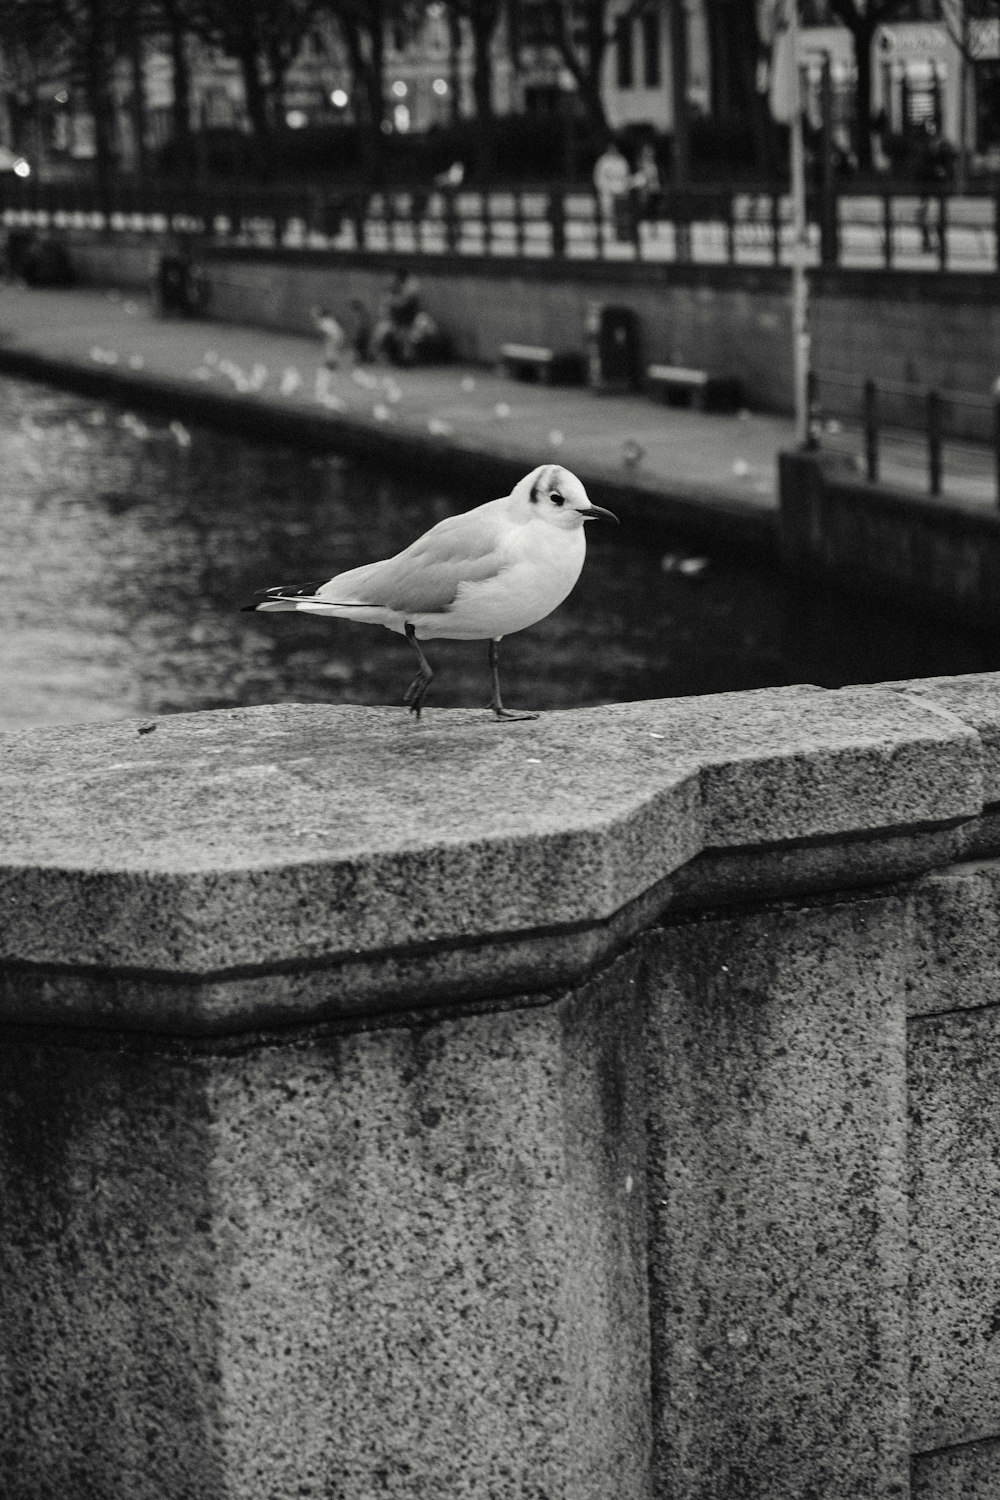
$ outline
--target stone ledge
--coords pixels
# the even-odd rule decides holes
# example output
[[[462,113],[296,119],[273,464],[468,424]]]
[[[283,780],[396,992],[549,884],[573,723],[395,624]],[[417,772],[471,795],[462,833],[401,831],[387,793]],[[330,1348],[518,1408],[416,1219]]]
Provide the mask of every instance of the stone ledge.
[[[198,1032],[361,1014],[385,1002],[426,1004],[568,983],[672,904],[676,886],[739,900],[777,884],[790,892],[911,876],[960,856],[983,805],[983,767],[990,748],[956,712],[895,686],[829,692],[810,686],[553,713],[534,723],[498,725],[480,712],[433,710],[417,725],[399,710],[286,706],[166,717],[151,730],[133,721],[0,736],[0,781],[7,810],[0,838],[2,1017]],[[985,726],[990,683],[982,680],[977,721]]]

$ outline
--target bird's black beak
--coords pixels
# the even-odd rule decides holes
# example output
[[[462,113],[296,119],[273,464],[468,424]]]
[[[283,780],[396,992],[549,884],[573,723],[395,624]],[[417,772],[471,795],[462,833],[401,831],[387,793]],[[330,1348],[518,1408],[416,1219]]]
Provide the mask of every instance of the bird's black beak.
[[[620,524],[618,518],[610,511],[599,506],[591,505],[579,511],[585,520],[596,519],[601,519],[611,521],[616,524]]]

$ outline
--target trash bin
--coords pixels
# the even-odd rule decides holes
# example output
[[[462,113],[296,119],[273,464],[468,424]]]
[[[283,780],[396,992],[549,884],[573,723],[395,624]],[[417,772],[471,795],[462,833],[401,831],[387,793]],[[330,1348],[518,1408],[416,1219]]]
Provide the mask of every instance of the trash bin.
[[[589,381],[590,388],[597,392],[620,392],[638,390],[641,384],[641,374],[638,319],[634,309],[627,307],[595,303],[590,305],[586,323]]]
[[[57,238],[49,237],[32,238],[25,250],[21,261],[20,270],[27,285],[34,288],[54,288],[71,286],[74,281],[73,269],[65,244]]]
[[[159,260],[156,277],[157,298],[161,316],[188,315],[193,309],[193,304],[190,263],[181,253],[165,253]]]

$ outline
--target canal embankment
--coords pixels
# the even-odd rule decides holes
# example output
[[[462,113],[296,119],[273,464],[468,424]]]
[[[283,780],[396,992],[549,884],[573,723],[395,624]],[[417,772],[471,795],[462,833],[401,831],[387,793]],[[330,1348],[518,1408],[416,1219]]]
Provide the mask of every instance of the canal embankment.
[[[595,499],[613,506],[629,519],[683,532],[701,544],[774,553],[776,549],[776,455],[792,438],[792,423],[784,418],[749,412],[730,417],[662,406],[643,396],[598,396],[585,389],[535,385],[506,379],[490,368],[460,363],[400,370],[373,366],[354,371],[324,371],[319,338],[219,321],[156,318],[143,294],[116,290],[37,291],[8,286],[0,303],[0,372],[34,378],[259,437],[296,442],[439,476],[442,483],[470,486],[470,505],[504,489],[541,461],[561,461],[580,475]]]
[[[661,405],[645,395],[599,395],[582,388],[530,384],[503,378],[493,367],[463,363],[399,370],[381,366],[326,372],[317,337],[228,321],[156,318],[142,292],[95,288],[53,291],[6,287],[0,305],[0,370],[246,434],[371,459],[468,491],[469,505],[502,491],[540,461],[562,461],[582,477],[594,499],[615,509],[628,521],[688,537],[696,545],[775,558],[805,580],[886,600],[988,631],[996,624],[1000,551],[1000,526],[988,446],[980,445],[981,475],[973,482],[946,483],[944,497],[928,499],[909,437],[882,441],[880,486],[864,482],[854,459],[798,454],[779,467],[779,456],[794,446],[791,420],[748,409],[729,416]]]

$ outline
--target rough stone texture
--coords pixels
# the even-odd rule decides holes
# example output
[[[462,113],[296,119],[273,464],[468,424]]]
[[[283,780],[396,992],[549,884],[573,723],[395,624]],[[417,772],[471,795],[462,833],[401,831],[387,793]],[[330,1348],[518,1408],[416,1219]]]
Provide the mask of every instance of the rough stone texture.
[[[217,1229],[208,1190],[212,1142],[202,1062],[127,1051],[120,1039],[63,1049],[48,1033],[5,1034],[0,1050],[0,1427],[0,1493],[8,1500],[107,1500],[226,1495],[217,1294]]]
[[[901,901],[886,899],[694,921],[649,939],[643,985],[648,994],[650,1108],[649,1183],[653,1339],[655,1494],[674,1500],[794,1500],[905,1495],[908,1465],[906,1338],[905,1079],[903,984],[905,921]]]
[[[282,708],[83,728],[1,740],[0,975],[0,1492],[5,1500],[374,1500],[481,1500],[884,1500],[907,1492],[911,1352],[915,1491],[929,1500],[985,1500],[1000,1406],[1000,1078],[1000,861],[952,862],[987,836],[979,813],[1000,772],[990,680],[823,691],[815,688],[621,706],[499,727],[483,715]]]
[[[882,684],[927,703],[938,706],[976,731],[982,744],[983,798],[985,805],[1000,802],[1000,675],[993,673],[975,673],[956,676],[944,676]]]
[[[910,937],[907,988],[908,1013],[915,1016],[1000,1004],[1000,864],[996,861],[962,862],[916,881],[909,895]]]
[[[912,1465],[911,1500],[996,1500],[1000,1475],[1000,1438],[958,1448],[918,1455]]]
[[[111,1038],[89,1047],[23,1034],[5,1048],[0,1138],[5,1214],[17,1233],[3,1236],[0,1275],[5,1350],[0,1385],[0,1491],[6,1500],[208,1500],[294,1500],[300,1497],[502,1500],[641,1500],[648,1494],[649,1376],[642,1078],[632,966],[622,961],[598,986],[558,1004],[340,1036],[321,1033],[233,1047],[155,1043],[137,1054]]]
[[[1000,1123],[996,1104],[1000,1088],[1000,1008],[992,1008],[912,1020],[909,1029],[910,1152],[913,1443],[917,1451],[997,1436],[1000,1428]]]
[[[0,839],[1,962],[211,979],[254,970],[339,964],[475,945],[478,949],[599,927],[656,889],[701,850],[839,842],[847,836],[901,834],[973,820],[981,808],[980,742],[972,729],[894,691],[794,688],[551,714],[534,723],[498,726],[485,715],[441,710],[416,725],[401,711],[297,706],[169,717],[147,734],[132,722],[0,737],[0,786],[7,808]],[[186,1028],[267,1023],[274,1011],[198,1014],[198,987],[188,991]],[[38,986],[5,985],[6,1016],[40,1018]],[[78,1022],[110,1019],[106,1002],[74,1013]],[[163,1029],[179,1026],[175,1004]],[[881,877],[900,873],[894,858]],[[837,884],[836,862],[823,878]]]

